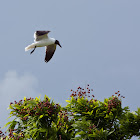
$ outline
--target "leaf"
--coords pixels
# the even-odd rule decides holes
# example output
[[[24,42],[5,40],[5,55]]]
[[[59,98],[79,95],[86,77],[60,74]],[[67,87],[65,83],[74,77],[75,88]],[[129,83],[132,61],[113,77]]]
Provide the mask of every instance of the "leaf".
[[[14,129],[16,125],[18,122],[16,121],[12,121],[9,127],[10,129]]]
[[[14,113],[16,111],[12,111],[11,110],[10,115]]]
[[[26,101],[26,97],[24,97],[24,101]]]
[[[87,134],[83,131],[79,131],[81,132],[78,132],[74,135],[83,135]]]
[[[114,132],[114,130],[110,132],[107,134],[110,135]]]
[[[72,101],[68,100],[64,100],[69,103]]]
[[[89,137],[96,137],[96,133],[94,131],[93,134],[88,134]]]
[[[16,104],[13,106],[17,108],[15,109],[20,109],[21,107],[19,105]]]
[[[46,129],[40,128],[39,131],[42,132],[46,132]]]
[[[103,128],[102,129],[101,127],[100,132],[103,133]]]
[[[137,108],[137,111],[135,111],[139,116],[140,114],[140,108]]]
[[[13,109],[13,104],[9,105],[9,107],[7,109],[7,110],[12,109]]]
[[[127,106],[123,108],[123,110],[128,111],[130,111],[128,106]]]
[[[93,110],[89,113],[90,117],[93,113]]]
[[[7,123],[4,125],[4,128],[11,124],[13,122],[11,121]]]
[[[105,98],[104,101],[106,103],[108,103],[108,98]]]
[[[35,134],[37,133],[38,129],[33,129],[35,130],[31,130],[35,132],[32,134],[32,138],[34,138]]]
[[[39,118],[40,119],[45,115],[40,115]]]
[[[15,115],[11,115],[5,120],[7,120],[13,116]]]
[[[27,114],[23,117],[25,117],[29,116],[29,114]]]
[[[73,126],[75,129],[77,126],[77,124],[73,124],[70,126]]]
[[[109,115],[107,113],[106,116],[103,118],[109,118]]]

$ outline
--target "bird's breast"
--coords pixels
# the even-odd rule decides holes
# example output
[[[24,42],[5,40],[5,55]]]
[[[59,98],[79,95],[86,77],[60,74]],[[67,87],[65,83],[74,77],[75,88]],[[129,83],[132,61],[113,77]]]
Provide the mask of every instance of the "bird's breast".
[[[50,45],[55,43],[55,40],[53,39],[45,39],[43,40],[37,41],[36,44],[37,47],[41,47]]]

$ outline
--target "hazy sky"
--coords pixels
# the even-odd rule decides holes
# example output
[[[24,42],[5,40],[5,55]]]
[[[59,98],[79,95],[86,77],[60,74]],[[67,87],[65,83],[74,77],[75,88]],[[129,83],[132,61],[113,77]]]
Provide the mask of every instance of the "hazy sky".
[[[0,113],[0,125],[3,126],[5,124],[7,115],[8,114],[6,109],[11,101],[22,99],[24,96],[31,97],[35,97],[41,95],[43,98],[45,94],[55,100],[56,102],[64,105],[66,100],[71,93],[70,90],[75,89],[79,86],[85,87],[86,84],[90,84],[90,87],[94,89],[93,93],[97,99],[102,100],[111,96],[117,91],[119,90],[122,95],[126,97],[123,101],[123,106],[130,106],[131,111],[135,111],[140,105],[140,1],[138,0],[90,0],[73,0],[69,1],[63,0],[56,1],[50,0],[35,1],[34,0],[26,1],[12,0],[14,1],[3,1],[0,5],[0,49],[0,96],[1,94],[0,102],[1,106]],[[54,55],[50,62],[46,63],[44,62],[45,52],[45,48],[37,48],[31,56],[30,51],[26,52],[23,49],[34,41],[33,35],[36,30],[50,30],[49,36],[58,39],[63,47],[61,49],[58,45]]]

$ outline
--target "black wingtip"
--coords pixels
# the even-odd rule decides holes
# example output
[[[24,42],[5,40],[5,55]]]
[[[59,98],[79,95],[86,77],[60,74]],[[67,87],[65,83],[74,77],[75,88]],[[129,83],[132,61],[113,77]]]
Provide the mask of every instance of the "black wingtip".
[[[43,60],[47,63],[49,61],[45,60]]]

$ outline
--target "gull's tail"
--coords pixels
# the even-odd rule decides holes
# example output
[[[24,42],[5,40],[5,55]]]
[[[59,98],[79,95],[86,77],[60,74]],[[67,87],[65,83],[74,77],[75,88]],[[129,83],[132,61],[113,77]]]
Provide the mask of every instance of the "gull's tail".
[[[34,43],[30,45],[26,47],[25,46],[25,51],[27,51],[33,48],[35,48],[35,44]]]

